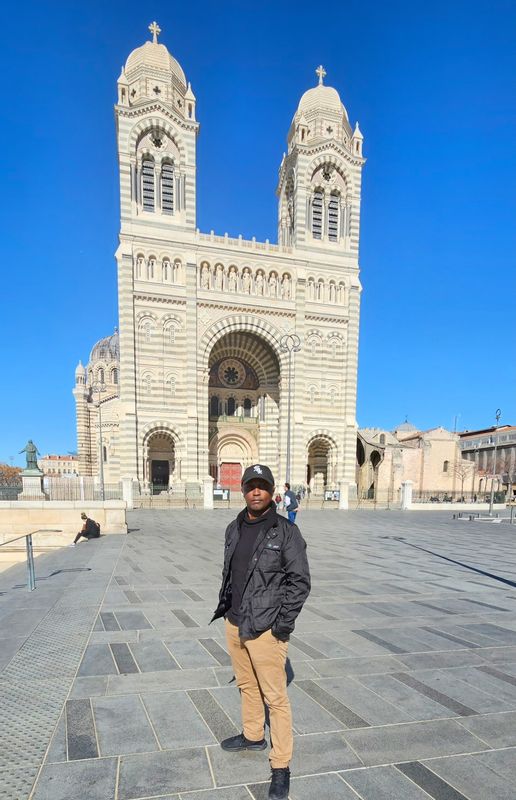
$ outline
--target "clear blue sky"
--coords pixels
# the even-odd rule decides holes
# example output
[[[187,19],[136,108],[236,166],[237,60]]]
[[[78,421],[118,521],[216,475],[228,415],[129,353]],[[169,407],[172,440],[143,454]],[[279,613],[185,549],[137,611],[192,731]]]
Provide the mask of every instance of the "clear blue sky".
[[[360,2],[317,4],[310,2],[108,2],[55,3],[27,0],[21,13],[12,3],[3,27],[4,81],[0,131],[4,173],[0,221],[2,228],[2,343],[0,409],[0,460],[9,460],[32,436],[42,452],[66,452],[76,448],[73,385],[77,359],[87,360],[92,344],[117,324],[115,252],[118,232],[118,185],[113,108],[119,71],[130,51],[148,38],[147,24],[156,18],[163,29],[161,38],[182,65],[194,89],[201,128],[198,155],[198,225],[202,229],[276,241],[276,178],[290,121],[302,92],[316,83],[315,66],[324,63],[328,84],[337,87],[353,123],[358,118],[365,140],[361,252],[363,292],[359,369],[358,424],[391,428],[407,415],[418,427],[452,426],[455,414],[460,428],[492,425],[496,407],[503,408],[502,422],[516,422],[514,350],[516,175],[516,6],[512,0]]]

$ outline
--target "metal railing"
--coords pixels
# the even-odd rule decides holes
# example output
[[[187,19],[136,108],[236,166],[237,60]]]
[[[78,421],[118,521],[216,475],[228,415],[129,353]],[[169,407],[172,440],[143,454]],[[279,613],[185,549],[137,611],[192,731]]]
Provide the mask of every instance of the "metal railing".
[[[26,542],[27,574],[27,585],[28,591],[33,591],[36,587],[36,582],[34,560],[32,536],[38,533],[43,533],[50,532],[54,533],[58,532],[62,532],[62,529],[39,529],[35,531],[16,537],[5,542],[0,543],[0,547],[11,544],[25,538]]]

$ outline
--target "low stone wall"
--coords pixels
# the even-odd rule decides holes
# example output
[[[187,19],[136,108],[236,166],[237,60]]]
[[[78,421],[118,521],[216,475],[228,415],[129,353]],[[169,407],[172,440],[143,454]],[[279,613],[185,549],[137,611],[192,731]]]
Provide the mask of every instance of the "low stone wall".
[[[83,511],[101,525],[101,534],[127,534],[126,511],[126,502],[118,500],[105,501],[0,501],[0,544],[15,537],[40,529],[58,529],[61,533],[38,533],[33,538],[34,547],[48,547],[61,546],[66,543],[81,529],[83,522],[80,515]],[[23,540],[14,545],[25,548],[25,544]]]
[[[412,502],[406,510],[429,511],[451,511],[456,513],[465,512],[472,512],[483,513],[489,511],[489,503],[449,503],[443,502],[439,503],[423,502]],[[493,505],[493,511],[497,513],[505,511],[506,507],[505,503]]]

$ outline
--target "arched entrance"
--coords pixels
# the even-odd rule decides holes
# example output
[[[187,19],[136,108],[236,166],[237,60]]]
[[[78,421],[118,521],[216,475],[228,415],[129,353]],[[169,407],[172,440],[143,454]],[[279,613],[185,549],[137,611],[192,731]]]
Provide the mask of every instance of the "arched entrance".
[[[162,430],[151,432],[144,442],[144,486],[155,494],[169,489],[173,482],[178,480],[177,470],[176,443],[172,433]]]
[[[336,470],[337,456],[335,443],[328,437],[323,435],[319,435],[312,438],[308,444],[307,455],[307,472],[306,477],[307,485],[312,495],[323,495],[326,488],[336,489]]]
[[[278,462],[279,385],[280,368],[278,360],[271,346],[257,334],[247,331],[231,331],[221,337],[214,345],[209,356],[208,407],[209,471],[216,485],[234,490],[240,490],[240,480],[243,469],[254,461],[261,460],[275,468]]]

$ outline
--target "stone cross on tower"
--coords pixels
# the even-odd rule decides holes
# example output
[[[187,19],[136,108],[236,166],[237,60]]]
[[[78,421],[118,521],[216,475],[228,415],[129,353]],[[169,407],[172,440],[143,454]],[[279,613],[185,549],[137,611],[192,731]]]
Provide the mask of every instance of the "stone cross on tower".
[[[158,36],[161,32],[161,29],[155,20],[149,26],[149,30],[150,30],[153,36],[153,43],[156,44],[158,43]]]
[[[327,75],[326,71],[322,65],[320,65],[315,71],[319,78],[319,85],[323,85],[323,78]]]

